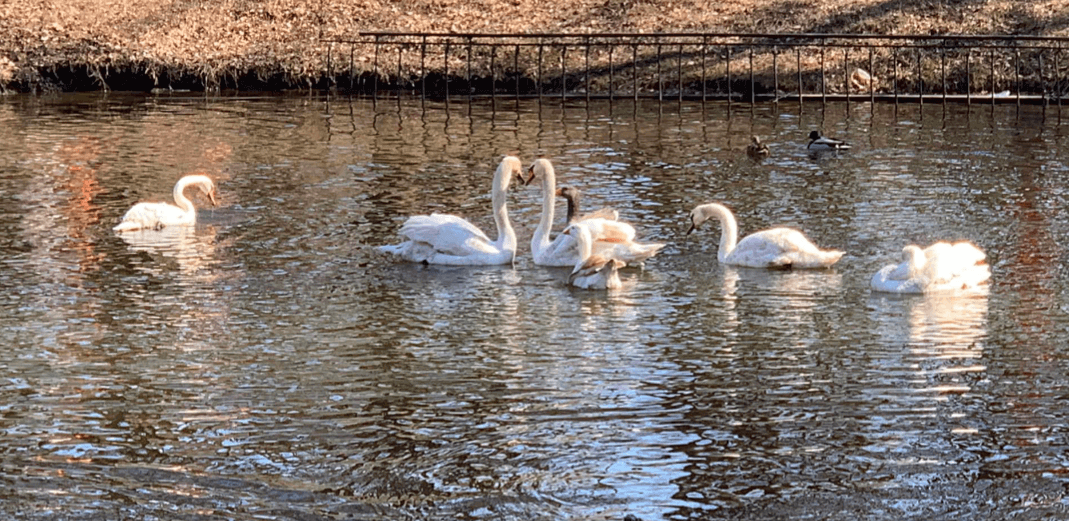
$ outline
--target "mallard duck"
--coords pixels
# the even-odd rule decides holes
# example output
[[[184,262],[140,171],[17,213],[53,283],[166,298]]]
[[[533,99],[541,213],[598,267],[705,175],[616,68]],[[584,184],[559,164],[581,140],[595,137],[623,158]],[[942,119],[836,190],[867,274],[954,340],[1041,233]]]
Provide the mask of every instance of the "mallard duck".
[[[759,161],[769,157],[770,155],[770,151],[767,145],[763,144],[758,136],[754,135],[751,138],[751,142],[747,147],[746,152],[749,157],[755,161]]]
[[[841,140],[823,136],[819,131],[815,130],[809,134],[810,141],[807,147],[808,150],[814,152],[832,150],[843,150],[850,149],[851,145]]]

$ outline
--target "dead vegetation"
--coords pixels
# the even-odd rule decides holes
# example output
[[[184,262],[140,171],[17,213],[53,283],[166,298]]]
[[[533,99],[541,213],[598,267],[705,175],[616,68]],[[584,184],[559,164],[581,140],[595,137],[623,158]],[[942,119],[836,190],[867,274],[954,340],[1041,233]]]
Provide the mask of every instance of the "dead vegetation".
[[[1009,0],[795,0],[723,0],[719,2],[639,0],[576,0],[565,2],[523,0],[118,0],[10,0],[0,3],[0,89],[34,91],[99,89],[144,90],[155,88],[299,88],[329,85],[330,77],[366,74],[372,69],[372,51],[366,46],[353,49],[353,70],[328,62],[328,40],[353,38],[362,31],[526,33],[565,32],[705,32],[935,34],[1028,34],[1052,36],[1069,36],[1069,5],[1062,0],[1013,1]],[[419,68],[414,57],[405,57],[402,76],[411,77]],[[443,73],[444,61],[426,64],[427,72]],[[458,56],[451,67],[459,68],[463,60]],[[485,71],[488,65],[484,56],[478,65]]]

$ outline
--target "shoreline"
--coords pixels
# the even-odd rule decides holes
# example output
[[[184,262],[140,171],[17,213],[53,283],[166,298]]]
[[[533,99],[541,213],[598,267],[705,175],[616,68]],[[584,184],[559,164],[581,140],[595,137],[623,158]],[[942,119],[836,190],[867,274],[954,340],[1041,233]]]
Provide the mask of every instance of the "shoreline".
[[[106,90],[147,92],[161,88],[215,91],[222,89],[273,91],[346,87],[353,76],[365,83],[375,81],[385,90],[404,88],[419,80],[419,72],[438,85],[448,76],[450,84],[484,93],[496,74],[491,57],[476,52],[472,85],[458,71],[467,64],[460,55],[424,65],[417,55],[418,39],[401,42],[406,54],[402,64],[399,51],[396,75],[379,70],[373,44],[353,45],[344,60],[331,60],[332,41],[350,39],[364,32],[524,34],[572,34],[576,39],[591,33],[643,34],[704,33],[887,35],[898,34],[978,36],[984,34],[1037,36],[1063,38],[1069,36],[1069,16],[1056,0],[1038,0],[1026,6],[1007,0],[986,0],[966,5],[940,1],[904,0],[891,7],[878,0],[831,0],[815,5],[767,0],[729,0],[713,5],[694,1],[576,0],[563,6],[530,0],[424,0],[371,2],[344,0],[327,5],[311,0],[193,0],[180,4],[159,0],[134,0],[118,4],[112,0],[71,0],[57,6],[37,0],[12,0],[0,7],[0,92],[38,93]],[[754,91],[773,91],[768,56],[758,56]],[[530,64],[511,72],[532,93],[538,77]],[[709,84],[731,84],[732,91],[750,91],[749,84],[736,86],[729,72],[708,77]],[[998,82],[1009,83],[1013,73],[1006,59],[997,64]],[[955,86],[969,80],[957,69],[948,77]],[[806,63],[804,83],[814,82],[814,63]],[[918,85],[931,84],[930,71],[918,71]],[[879,56],[880,70],[890,70],[891,57]],[[649,91],[658,80],[644,77],[642,89]],[[697,70],[686,71],[688,85],[696,82]],[[569,69],[578,65],[578,57],[568,57]],[[651,62],[652,49],[640,58]],[[846,78],[835,80],[846,89]],[[1054,62],[1056,84],[1059,63]],[[1037,84],[1045,80],[1041,70]]]

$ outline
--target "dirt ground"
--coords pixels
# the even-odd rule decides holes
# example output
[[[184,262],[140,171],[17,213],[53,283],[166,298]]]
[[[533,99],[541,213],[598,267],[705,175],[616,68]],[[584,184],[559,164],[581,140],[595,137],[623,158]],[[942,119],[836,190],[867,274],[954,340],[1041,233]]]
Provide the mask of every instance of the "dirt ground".
[[[930,34],[1018,34],[1069,37],[1069,2],[1062,0],[723,0],[715,2],[688,0],[573,0],[566,2],[518,0],[0,0],[0,90],[43,92],[61,90],[147,90],[166,82],[204,90],[252,82],[269,89],[297,88],[318,85],[334,68],[328,69],[327,39],[353,37],[364,31],[529,33],[566,32],[708,32]],[[357,73],[371,70],[369,51],[360,47],[353,61]]]

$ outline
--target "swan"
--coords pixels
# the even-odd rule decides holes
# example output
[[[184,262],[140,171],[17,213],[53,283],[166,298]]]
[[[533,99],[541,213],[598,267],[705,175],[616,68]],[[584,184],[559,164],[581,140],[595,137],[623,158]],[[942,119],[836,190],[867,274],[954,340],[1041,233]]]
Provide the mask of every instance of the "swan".
[[[821,250],[797,230],[781,227],[759,231],[745,237],[736,244],[738,231],[736,221],[729,209],[717,203],[708,203],[695,208],[689,215],[691,225],[687,233],[689,235],[703,222],[713,217],[719,218],[722,228],[718,259],[721,263],[754,268],[822,268],[829,267],[835,263],[843,256],[844,252],[835,250]]]
[[[492,241],[477,227],[461,217],[445,214],[420,215],[409,217],[398,232],[408,240],[399,244],[379,246],[379,250],[410,262],[447,265],[499,265],[513,262],[517,245],[517,238],[509,219],[506,203],[506,194],[513,177],[522,180],[522,164],[516,156],[505,156],[498,166],[493,179],[492,202],[494,217],[498,232],[498,240]]]
[[[747,146],[746,153],[752,159],[756,161],[760,161],[770,156],[770,151],[767,145],[761,142],[760,138],[755,135],[751,135],[751,143]]]
[[[184,225],[193,225],[196,221],[196,210],[191,201],[185,197],[184,192],[187,187],[196,186],[207,196],[214,207],[217,203],[215,196],[215,187],[212,181],[208,176],[200,174],[183,176],[176,184],[173,191],[174,204],[158,202],[141,202],[136,204],[125,213],[120,222],[113,230],[119,233],[144,229],[160,229],[167,226]]]
[[[908,245],[902,249],[902,263],[885,266],[872,277],[870,285],[874,290],[882,292],[918,294],[972,289],[988,281],[991,275],[984,252],[970,243],[965,241],[956,243],[938,242],[924,249],[916,245]]]
[[[812,130],[809,135],[810,142],[807,147],[808,150],[816,152],[823,151],[840,150],[844,150],[852,148],[849,144],[841,140],[823,136],[816,130]]]
[[[532,253],[535,264],[545,266],[574,266],[580,258],[576,238],[568,234],[561,234],[551,241],[550,235],[555,209],[556,184],[554,167],[547,159],[539,158],[528,169],[529,176],[525,180],[525,184],[529,184],[535,177],[540,177],[543,193],[543,210],[539,224],[532,237],[531,244]],[[600,255],[607,255],[610,250],[615,258],[626,263],[639,263],[656,254],[665,245],[657,243],[639,243],[634,241],[636,234],[635,229],[629,224],[615,220],[615,211],[607,210],[583,217],[582,221],[591,235],[593,251]]]
[[[609,208],[602,208],[596,211],[580,216],[578,215],[580,206],[581,192],[579,189],[571,186],[562,186],[556,190],[556,196],[565,198],[567,205],[567,216],[566,221],[568,225],[581,220],[592,218],[602,218],[614,221],[618,220],[618,213],[615,209]]]
[[[579,257],[568,279],[568,283],[573,286],[585,289],[616,289],[622,286],[617,270],[625,265],[623,261],[593,253],[593,235],[587,223],[581,221],[570,225],[561,234],[576,239],[579,252]]]

